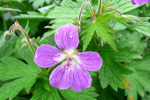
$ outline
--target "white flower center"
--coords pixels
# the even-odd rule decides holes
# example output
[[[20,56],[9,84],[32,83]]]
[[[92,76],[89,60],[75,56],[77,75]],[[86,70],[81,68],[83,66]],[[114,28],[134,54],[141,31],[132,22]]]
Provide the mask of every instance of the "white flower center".
[[[57,56],[52,59],[55,61],[60,62],[64,60],[65,59],[67,60],[62,63],[63,64],[63,68],[64,67],[67,69],[71,68],[72,70],[74,67],[78,67],[80,62],[80,61],[76,54],[78,52],[76,50],[70,49],[71,50],[66,50],[62,53],[57,55]]]
[[[67,56],[67,59],[64,63],[64,67],[67,69],[71,68],[72,69],[79,66],[80,61],[76,55],[72,55],[74,56]]]

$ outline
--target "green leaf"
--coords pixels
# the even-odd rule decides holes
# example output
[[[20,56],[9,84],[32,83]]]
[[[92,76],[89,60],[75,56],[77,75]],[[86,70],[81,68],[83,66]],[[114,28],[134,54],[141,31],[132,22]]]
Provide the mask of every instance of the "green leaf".
[[[22,97],[16,96],[18,97],[13,98],[13,100],[30,100],[28,98]]]
[[[28,27],[31,29],[29,30],[32,35],[33,35],[37,32],[40,31],[39,27],[38,27],[41,22],[46,20],[47,18],[43,15],[39,13],[35,12],[30,12],[32,11],[28,12],[28,14],[21,14],[17,16],[13,16],[12,18],[14,18],[18,20],[20,25],[23,27],[25,27],[28,21],[29,23],[28,24],[30,25]]]
[[[59,90],[60,92],[66,100],[96,100],[95,96],[96,97],[99,95],[93,91],[96,90],[92,87],[89,88],[85,89],[79,92],[80,91],[75,91],[71,89],[63,90]]]
[[[0,11],[15,11],[22,12],[18,9],[8,8],[0,7]]]
[[[27,14],[21,14],[17,16],[13,16],[12,18],[19,19],[45,19],[47,18],[40,13],[33,11],[28,11]]]
[[[118,10],[122,13],[124,13],[132,10],[140,6],[136,5],[132,5],[131,3],[131,0],[104,0],[104,3],[107,4],[108,3],[112,9],[113,8],[114,8]]]
[[[144,37],[141,34],[137,33],[132,33],[132,34],[127,31],[123,30],[124,31],[118,31],[115,35],[116,39],[116,43],[118,50],[118,52],[116,52],[108,45],[104,45],[101,49],[102,52],[106,54],[105,56],[107,56],[113,60],[119,62],[125,62],[129,63],[130,62],[134,59],[139,58],[141,58],[141,54],[143,53],[145,48],[146,48],[147,44],[147,41],[141,38]]]
[[[149,28],[150,24],[149,22],[137,22],[139,23],[135,24],[134,28],[135,27],[134,29],[138,32],[150,37],[150,26]]]
[[[59,27],[66,25],[70,23],[77,23],[77,20],[81,5],[86,1],[84,0],[77,0],[77,3],[72,1],[73,0],[63,0],[60,6],[56,6],[52,11],[50,11],[47,17],[47,18],[54,19],[49,23],[54,25],[50,26],[47,26],[47,28],[50,28],[54,30],[52,32],[48,32],[45,34],[44,35],[42,39],[42,40],[46,38],[52,34],[54,34]],[[87,10],[85,6],[85,9],[84,9],[82,14],[82,18],[86,18],[90,16],[88,13],[89,9],[87,12],[86,9]]]
[[[112,89],[111,87],[107,87],[106,89],[100,88],[100,95],[98,99],[96,100],[125,100],[124,95],[124,91],[119,89],[119,91],[117,91],[117,92]]]
[[[120,64],[116,62],[111,60],[110,58],[105,55],[106,54],[101,53],[101,58],[102,56],[103,63],[102,67],[99,72],[99,76],[100,82],[103,88],[106,88],[109,84],[116,92],[118,89],[118,87],[121,87],[121,84],[120,84],[123,80],[125,76],[126,75],[130,74],[133,72],[129,70]]]
[[[103,14],[100,16],[94,21],[88,25],[86,26],[85,27],[82,32],[82,34],[84,33],[83,37],[82,35],[83,43],[84,43],[83,46],[83,50],[85,51],[89,44],[95,32],[104,42],[106,42],[111,45],[112,48],[117,51],[117,49],[114,38],[113,33],[114,31],[106,24],[105,23],[111,19],[111,18],[114,14],[115,13],[111,13],[109,14]]]
[[[83,44],[83,51],[85,51],[89,44],[94,34],[95,30],[95,25],[92,23],[86,26],[85,27],[83,31],[81,32],[85,34],[82,36]]]
[[[43,6],[45,4],[43,3],[49,4],[51,4],[49,3],[53,0],[29,0],[29,2],[33,2],[33,4],[32,4],[34,8],[35,9],[36,9]]]
[[[33,87],[34,91],[33,89],[33,95],[30,100],[60,100],[61,99],[57,90],[55,87],[50,86],[49,81],[47,80],[38,79],[36,83],[34,89]],[[46,88],[45,86],[46,84]],[[49,89],[46,89],[47,88]]]
[[[140,96],[144,96],[144,92],[149,91],[150,87],[150,75],[149,77],[150,73],[150,62],[149,64],[150,58],[150,53],[146,53],[143,57],[143,59],[137,60],[136,59],[133,63],[132,62],[129,66],[130,69],[134,71],[135,72],[127,77],[129,78],[131,83],[130,84],[132,91],[127,90],[125,91],[128,96],[128,99],[130,100],[132,99],[137,100],[137,96],[139,96],[136,94],[140,94]]]
[[[69,23],[73,23],[77,20],[80,9],[80,8],[82,4],[85,0],[77,1],[77,3],[72,1],[73,0],[64,0],[63,2],[62,0],[61,6],[57,6],[53,9],[55,10],[50,11],[47,17],[51,19],[55,19],[50,22],[53,23],[54,23],[51,28],[53,29],[57,29],[61,26],[63,26]],[[85,12],[85,9],[82,14],[82,18],[84,15],[84,18],[87,14],[87,12]]]
[[[127,89],[131,88],[129,86],[122,85],[123,82],[127,80],[126,79],[127,75],[132,73],[132,71],[125,67],[123,66],[126,66],[122,63],[128,63],[132,61],[132,60],[137,58],[141,58],[141,54],[143,53],[145,48],[146,48],[146,41],[144,40],[142,40],[142,35],[141,35],[137,33],[133,33],[131,34],[126,31],[120,31],[115,34],[116,39],[116,43],[118,48],[118,53],[113,50],[109,45],[106,45],[101,48],[101,52],[100,53],[103,61],[103,65],[99,72],[99,74],[100,82],[103,88],[107,87],[109,85],[115,90],[117,91],[118,87]],[[128,85],[128,81],[127,84]]]
[[[4,39],[4,33],[1,33],[0,40],[0,50],[1,54],[0,52],[0,58],[9,56],[14,52],[14,48],[17,40],[17,37],[13,36],[12,37],[9,41],[5,42]]]
[[[149,24],[148,19],[150,19],[149,17],[146,17],[140,18],[143,22],[128,20],[127,19],[120,17],[113,17],[113,21],[114,20],[118,22],[131,29],[138,32],[150,37],[150,27],[149,29],[150,23]]]
[[[20,50],[21,58],[26,58],[24,59],[28,64],[25,63],[21,61],[16,59],[17,58],[12,58],[6,57],[1,59],[0,68],[0,80],[13,80],[9,82],[4,84],[0,89],[0,96],[1,100],[4,100],[8,98],[11,100],[12,100],[12,98],[16,96],[21,90],[25,88],[27,92],[29,92],[31,87],[32,87],[36,80],[36,76],[40,71],[39,67],[35,64],[33,60],[33,56],[29,50],[26,51],[22,50],[21,52]]]
[[[46,6],[38,9],[38,11],[44,15],[45,14],[46,14],[56,6],[52,5],[48,5],[50,6]]]

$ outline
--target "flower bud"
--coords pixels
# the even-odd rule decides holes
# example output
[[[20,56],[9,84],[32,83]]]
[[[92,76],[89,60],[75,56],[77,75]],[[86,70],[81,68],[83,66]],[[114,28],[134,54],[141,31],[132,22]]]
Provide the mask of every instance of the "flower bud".
[[[18,37],[20,37],[22,33],[18,28],[14,28],[14,34]]]
[[[12,33],[8,31],[7,30],[4,34],[4,39],[6,42],[10,40],[12,36]]]
[[[28,47],[28,43],[23,43],[21,47],[22,49],[26,49]]]
[[[25,37],[20,41],[23,43],[28,43],[27,39]]]

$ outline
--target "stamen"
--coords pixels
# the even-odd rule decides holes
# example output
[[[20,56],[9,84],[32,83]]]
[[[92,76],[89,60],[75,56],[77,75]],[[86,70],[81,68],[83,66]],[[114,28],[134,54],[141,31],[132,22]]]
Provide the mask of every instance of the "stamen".
[[[72,59],[73,58],[69,57],[67,59],[67,64],[64,66],[68,69],[69,69],[71,65],[71,61]]]

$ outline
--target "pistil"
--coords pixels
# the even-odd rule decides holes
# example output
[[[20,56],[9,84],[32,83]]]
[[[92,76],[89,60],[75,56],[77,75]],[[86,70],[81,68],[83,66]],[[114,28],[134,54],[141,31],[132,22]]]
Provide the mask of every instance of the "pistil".
[[[69,57],[67,59],[67,64],[64,66],[68,69],[69,69],[71,65],[71,61],[72,59],[73,58]]]

